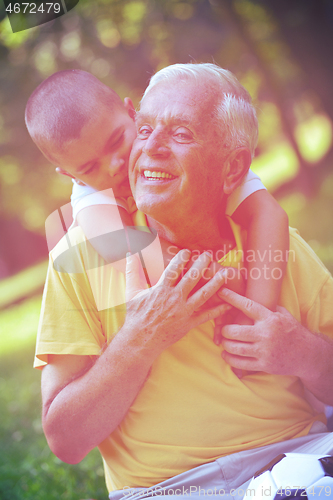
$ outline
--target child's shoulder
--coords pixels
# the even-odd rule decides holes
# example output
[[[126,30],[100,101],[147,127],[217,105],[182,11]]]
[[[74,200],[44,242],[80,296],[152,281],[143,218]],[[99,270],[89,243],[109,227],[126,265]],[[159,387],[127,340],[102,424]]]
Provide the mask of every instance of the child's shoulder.
[[[73,184],[71,198],[71,202],[72,204],[84,197],[94,193],[97,192],[95,189],[88,185],[84,184],[78,184],[73,178]]]

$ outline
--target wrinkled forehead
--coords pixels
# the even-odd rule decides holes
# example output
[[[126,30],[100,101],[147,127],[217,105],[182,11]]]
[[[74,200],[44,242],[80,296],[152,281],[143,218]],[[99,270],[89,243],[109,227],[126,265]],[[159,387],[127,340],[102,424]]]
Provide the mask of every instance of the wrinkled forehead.
[[[194,120],[202,120],[204,116],[212,115],[217,101],[217,94],[220,93],[214,86],[206,82],[195,82],[186,80],[172,79],[171,81],[167,80],[159,82],[149,91],[141,102],[140,109],[136,117],[139,121],[146,118],[155,119],[164,121],[177,120],[190,123]]]

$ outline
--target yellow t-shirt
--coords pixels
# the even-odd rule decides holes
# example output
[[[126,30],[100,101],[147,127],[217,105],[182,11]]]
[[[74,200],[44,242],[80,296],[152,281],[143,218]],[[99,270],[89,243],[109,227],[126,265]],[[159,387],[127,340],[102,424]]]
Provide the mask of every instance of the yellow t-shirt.
[[[183,339],[166,349],[153,364],[151,373],[121,424],[99,447],[104,461],[107,486],[109,490],[132,486],[148,487],[180,473],[228,454],[306,435],[315,419],[325,421],[324,415],[318,415],[304,398],[304,387],[298,378],[289,376],[276,376],[261,372],[238,378],[221,357],[221,348],[213,343],[213,322],[210,321],[188,332]],[[86,241],[80,228],[76,228],[53,250],[45,290],[36,350],[36,367],[42,367],[47,361],[48,354],[98,355],[106,342],[110,342],[124,321],[125,308],[122,304],[125,288],[125,277],[103,261]],[[333,300],[333,278],[316,256],[295,230],[291,230],[289,263],[283,283],[280,303],[312,331],[319,331],[333,337],[333,323],[331,311]],[[70,273],[56,271],[52,263],[67,250],[72,245],[72,257],[77,262]],[[104,296],[109,308],[97,311],[95,298],[99,293]],[[240,231],[234,227],[237,245],[240,245]],[[144,225],[142,218],[137,224]],[[113,303],[119,306],[110,307]]]

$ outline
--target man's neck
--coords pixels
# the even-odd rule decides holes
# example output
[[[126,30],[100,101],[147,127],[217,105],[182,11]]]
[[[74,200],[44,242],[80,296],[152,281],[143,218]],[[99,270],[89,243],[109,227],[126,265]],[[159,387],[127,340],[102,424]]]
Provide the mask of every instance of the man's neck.
[[[147,215],[148,224],[151,228],[156,230],[160,237],[168,241],[179,248],[186,248],[190,250],[199,252],[208,251],[212,252],[214,260],[219,260],[223,255],[228,253],[231,249],[235,247],[235,242],[232,230],[229,222],[227,218],[223,218],[218,221],[206,221],[202,223],[195,221],[195,223],[186,221],[180,225],[176,224],[170,224],[166,225],[158,222]]]

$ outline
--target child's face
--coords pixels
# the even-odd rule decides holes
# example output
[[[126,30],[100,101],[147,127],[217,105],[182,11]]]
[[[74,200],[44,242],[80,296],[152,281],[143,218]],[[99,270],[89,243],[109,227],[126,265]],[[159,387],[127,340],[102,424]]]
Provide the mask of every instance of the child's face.
[[[134,121],[135,111],[131,100],[126,98],[123,107],[116,107],[112,110],[102,106],[96,109],[96,117],[83,127],[80,138],[72,141],[67,144],[64,151],[58,157],[58,172],[76,179],[98,190],[113,188],[115,196],[127,196],[131,194],[128,178],[128,162],[133,142],[136,137],[136,129]]]

